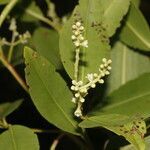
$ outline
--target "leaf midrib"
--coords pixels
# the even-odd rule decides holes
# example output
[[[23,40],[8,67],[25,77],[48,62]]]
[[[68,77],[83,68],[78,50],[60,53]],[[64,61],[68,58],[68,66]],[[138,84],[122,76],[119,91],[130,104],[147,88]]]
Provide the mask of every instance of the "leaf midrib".
[[[110,7],[106,7],[108,8],[104,11],[104,16],[106,17],[107,14],[113,5],[113,4],[115,0],[112,0],[109,6]]]
[[[75,129],[76,127],[72,121],[70,120],[61,107],[62,106],[58,106],[60,105],[55,101],[51,95],[51,94],[48,89],[47,87],[38,73],[37,69],[35,68],[37,67],[33,67],[35,72],[40,80],[43,84],[49,96],[49,98],[50,96],[52,100],[63,114],[64,114],[64,116],[70,123]]]
[[[138,99],[139,98],[144,97],[150,95],[150,92],[146,92],[146,93],[130,98],[129,98],[123,101],[113,104],[109,106],[107,106],[102,110],[106,110],[111,109],[120,105],[122,105],[130,102]]]
[[[127,22],[126,23],[127,25],[130,30],[134,33],[136,37],[138,37],[141,42],[148,48],[150,48],[150,43],[145,40],[147,39],[142,38],[144,37],[139,34],[141,33],[137,33],[139,32],[135,30],[131,23]]]
[[[9,127],[10,135],[12,140],[13,148],[14,150],[18,150],[17,145],[15,141],[13,130],[11,126]]]

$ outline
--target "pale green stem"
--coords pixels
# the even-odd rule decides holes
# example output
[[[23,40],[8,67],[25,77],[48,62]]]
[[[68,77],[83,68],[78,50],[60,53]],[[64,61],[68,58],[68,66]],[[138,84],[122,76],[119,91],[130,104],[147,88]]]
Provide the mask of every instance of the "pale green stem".
[[[51,130],[39,129],[33,129],[32,127],[32,131],[36,133],[51,133],[49,134],[54,133],[61,133],[61,131],[59,130]]]
[[[61,134],[61,135],[57,137],[58,138],[54,140],[50,148],[50,150],[55,150],[60,140],[64,135],[65,134]]]
[[[79,88],[79,90],[87,88],[85,89],[88,89],[90,87],[91,83],[90,81],[89,83],[88,83],[85,85]],[[100,74],[97,78],[92,81],[92,84],[96,84],[99,80],[101,77],[101,76]]]
[[[12,66],[7,60],[4,55],[2,51],[2,49],[0,49],[0,60],[2,63],[9,71],[18,82],[27,93],[28,91],[28,87],[27,86],[20,76]]]
[[[77,82],[78,80],[79,66],[80,57],[79,59],[80,49],[78,47],[75,51],[76,53],[75,58],[74,71],[74,78]]]
[[[13,46],[14,47],[22,42],[21,41],[20,39],[18,40],[13,42],[13,43],[6,41],[5,41],[2,43],[8,46]]]
[[[5,19],[13,7],[14,7],[18,0],[11,0],[6,6],[2,12],[0,16],[0,27],[1,27]]]
[[[40,20],[41,21],[42,21],[47,24],[54,28],[57,32],[60,32],[60,27],[52,22],[50,19],[48,19],[45,17],[41,15],[36,13],[29,9],[27,9],[26,12],[27,14],[31,15],[31,16],[36,18]]]
[[[8,57],[8,62],[11,62],[11,60],[13,52],[14,47],[13,43],[15,42],[15,35],[13,31],[13,33],[11,43],[9,50]]]

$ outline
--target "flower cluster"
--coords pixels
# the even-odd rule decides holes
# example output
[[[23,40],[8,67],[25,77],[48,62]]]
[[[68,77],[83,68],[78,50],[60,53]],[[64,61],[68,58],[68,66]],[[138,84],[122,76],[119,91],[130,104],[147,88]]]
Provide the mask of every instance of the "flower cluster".
[[[77,81],[73,80],[72,83],[71,89],[74,93],[74,97],[72,98],[72,102],[77,103],[79,102],[80,104],[80,106],[78,106],[74,114],[78,117],[81,117],[82,115],[81,109],[81,105],[84,101],[85,103],[85,99],[84,97],[88,94],[88,90],[91,88],[95,88],[97,83],[103,84],[104,82],[103,77],[110,74],[111,67],[110,66],[110,65],[112,61],[110,60],[105,59],[107,58],[103,58],[102,61],[102,63],[99,68],[99,73],[97,74],[98,73],[93,73],[87,74],[86,79],[87,77],[87,81],[88,80],[86,84],[82,84],[84,83],[81,81]]]
[[[81,21],[79,21],[75,22],[72,26],[72,30],[73,34],[71,37],[72,40],[75,46],[75,47],[79,47],[82,46],[87,48],[88,46],[88,41],[84,39],[86,38],[83,37],[84,30],[84,26],[83,28]]]
[[[23,44],[27,43],[27,41],[30,37],[31,39],[31,36],[29,32],[27,30],[25,33],[21,34],[18,33],[17,28],[16,20],[13,18],[12,17],[11,22],[9,28],[9,29],[12,33],[12,42],[11,43],[6,40],[6,38],[2,38],[1,43],[3,44],[1,45],[6,45],[10,46],[11,45],[15,46],[21,43]]]
[[[85,30],[83,26],[81,21],[79,20],[72,25],[72,31],[73,35],[71,37],[73,43],[75,47],[75,56],[74,73],[74,80],[72,80],[72,84],[71,88],[72,92],[73,90],[74,96],[71,101],[77,104],[77,107],[74,113],[75,116],[78,117],[82,117],[82,103],[86,102],[85,101],[85,97],[88,93],[88,90],[91,88],[95,88],[97,83],[103,84],[104,82],[103,77],[110,74],[111,66],[110,68],[111,60],[108,60],[105,58],[102,59],[102,63],[99,68],[99,73],[91,73],[86,75],[88,76],[84,77],[87,79],[87,82],[85,83],[82,82],[84,81],[78,80],[79,65],[80,57],[80,53],[81,47],[87,48],[88,46],[88,40],[85,39],[83,35]]]

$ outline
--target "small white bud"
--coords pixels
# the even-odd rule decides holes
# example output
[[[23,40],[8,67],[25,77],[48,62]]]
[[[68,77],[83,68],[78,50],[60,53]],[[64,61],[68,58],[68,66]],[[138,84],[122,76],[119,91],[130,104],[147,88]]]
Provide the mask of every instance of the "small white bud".
[[[79,28],[82,32],[84,29],[84,27],[82,26]]]
[[[73,40],[77,39],[76,38],[76,36],[72,35],[71,38]]]
[[[109,59],[107,63],[110,64],[112,63],[112,60]]]
[[[81,45],[82,45],[82,46],[87,48],[88,46],[88,41],[86,40],[84,41],[83,41]]]
[[[87,93],[87,89],[85,88],[79,90],[81,91],[79,92],[83,93]]]
[[[83,38],[85,37],[81,36],[80,35],[79,40],[83,41],[85,39]]]
[[[76,80],[72,80],[72,84],[75,85],[76,85],[77,81],[76,83]]]
[[[109,70],[113,69],[109,66],[106,68]]]
[[[80,34],[80,32],[79,31],[75,31],[74,33],[76,36]]]
[[[81,110],[77,109],[74,113],[75,116],[77,117],[81,117],[82,115],[82,114]]]
[[[80,98],[80,102],[83,103],[85,102],[85,99],[84,98]]]
[[[101,77],[104,77],[105,75],[104,71],[103,71],[100,69],[99,69]]]
[[[79,81],[78,84],[79,86],[83,85],[83,81]]]
[[[94,83],[90,86],[93,88],[97,87],[96,86]]]
[[[103,63],[102,65],[101,63],[100,68],[103,69],[104,67]]]
[[[76,103],[76,98],[73,97],[71,101],[74,103]]]
[[[106,71],[105,74],[108,75],[111,73],[108,71]]]
[[[91,74],[87,74],[86,78],[91,82],[92,82],[94,78],[92,72]]]
[[[71,90],[75,90],[75,86],[71,86]]]
[[[76,47],[79,47],[80,45],[79,41],[75,41],[74,44]]]
[[[81,22],[77,21],[79,22],[76,22],[76,26],[79,27],[81,26]]]
[[[80,88],[76,87],[75,86],[74,91],[78,91],[79,89]]]
[[[76,25],[72,25],[72,29],[76,29]]]
[[[104,58],[101,60],[105,63],[108,61],[106,60],[108,59]]]
[[[103,78],[102,80],[101,78],[99,81],[100,84],[103,84],[104,82]]]
[[[94,73],[94,77],[98,77],[98,74],[96,73]]]
[[[104,67],[107,67],[109,65],[106,63],[105,62]]]
[[[76,93],[75,96],[77,98],[81,95],[78,93]]]

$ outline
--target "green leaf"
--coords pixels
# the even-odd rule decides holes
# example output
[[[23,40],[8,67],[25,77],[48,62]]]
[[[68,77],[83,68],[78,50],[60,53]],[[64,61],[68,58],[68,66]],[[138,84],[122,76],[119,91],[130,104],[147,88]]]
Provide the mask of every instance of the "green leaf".
[[[32,14],[32,12],[39,16],[43,16],[43,14],[38,5],[36,5],[35,1],[32,1],[32,2],[28,7],[26,10],[26,13],[23,14],[22,19],[23,21],[32,22],[34,21],[35,23],[37,20],[38,19],[29,14]]]
[[[150,136],[149,136],[145,138],[144,138],[146,145],[146,149],[144,150],[149,150],[150,146]],[[136,150],[133,145],[130,144],[130,145],[125,146],[119,149],[122,150]]]
[[[140,6],[141,0],[131,0],[134,5],[134,6],[138,8]]]
[[[58,44],[59,46],[59,37],[57,32],[53,30],[44,28],[40,27],[42,28],[38,28],[34,33],[32,39],[33,37],[33,43],[38,53],[40,54],[49,60],[57,69],[62,67],[60,66],[62,66],[59,54],[59,48]]]
[[[1,150],[39,150],[39,145],[37,137],[29,128],[17,125],[13,125],[15,126],[10,126],[9,129],[1,134],[0,135],[0,146]]]
[[[102,12],[103,17],[103,21],[106,26],[107,26],[106,30],[107,30],[109,36],[111,36],[115,33],[116,29],[120,26],[120,23],[124,16],[127,12],[130,4],[130,0],[100,0],[100,8],[97,9],[101,9],[102,7],[103,14]]]
[[[136,79],[128,82],[124,85],[119,88],[119,89],[115,91],[107,97],[107,104],[105,105],[100,109],[101,108],[96,108],[93,113],[95,115],[103,113],[107,114],[114,113],[128,115],[140,114],[146,117],[149,117],[150,115],[150,89],[150,73],[149,73],[142,75]]]
[[[34,103],[36,107],[44,118],[48,120],[48,121],[64,131],[79,135],[77,126],[77,122],[74,120],[73,115],[74,104],[71,102],[72,94],[68,88],[66,84],[59,74],[56,72],[54,66],[48,61],[44,58],[29,48],[26,47],[24,53],[25,60],[26,66],[25,73],[26,71],[26,79],[29,86],[29,88],[30,94]]]
[[[5,4],[6,4],[11,1],[9,0],[0,0],[0,5]]]
[[[150,51],[150,30],[148,25],[142,14],[139,9],[134,6],[134,4],[131,4],[131,7],[124,26],[121,31],[120,37],[123,42],[132,47],[137,48],[141,50],[148,51]]]
[[[149,57],[138,52],[128,47],[124,44],[118,41],[117,41],[113,47],[111,52],[112,68],[111,74],[110,74],[108,83],[109,93],[119,88],[119,87],[127,82],[136,78],[140,75],[147,72],[150,72],[150,61]]]
[[[74,76],[74,68],[75,48],[73,44],[71,39],[72,33],[72,25],[74,24],[75,20],[81,18],[83,22],[83,25],[85,29],[84,36],[88,41],[88,48],[85,48],[81,49],[81,53],[79,71],[79,77],[83,82],[85,79],[86,74],[92,72],[97,72],[102,59],[102,58],[107,57],[108,57],[109,53],[108,37],[107,36],[106,32],[102,29],[101,20],[98,14],[101,14],[101,3],[99,3],[99,0],[92,1],[90,0],[82,0],[79,5],[75,9],[73,14],[67,23],[66,23],[61,31],[60,36],[60,44],[59,42],[60,47],[60,51],[62,62],[67,72],[73,80]],[[102,30],[102,32],[98,34],[98,30]],[[96,26],[92,26],[92,24],[96,24]]]
[[[133,117],[128,117],[123,115],[113,114],[108,114],[110,115],[105,115],[95,116],[87,118],[79,124],[80,127],[85,128],[102,127],[103,127],[119,135],[123,136],[139,150],[145,150],[145,144],[143,139],[144,135],[146,132],[146,127],[145,123],[141,118]]]
[[[18,100],[14,102],[1,103],[0,106],[0,119],[5,118],[7,116],[20,106],[23,101],[22,100]]]

